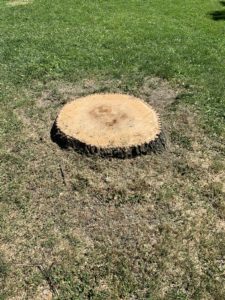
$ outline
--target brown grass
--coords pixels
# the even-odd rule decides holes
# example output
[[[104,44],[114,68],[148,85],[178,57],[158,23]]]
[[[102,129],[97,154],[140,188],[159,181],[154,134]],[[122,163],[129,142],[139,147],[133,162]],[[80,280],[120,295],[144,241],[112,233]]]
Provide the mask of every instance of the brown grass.
[[[34,99],[30,106],[17,109],[21,124],[21,131],[17,141],[10,140],[5,144],[8,160],[4,165],[5,183],[0,210],[3,217],[0,250],[8,267],[2,287],[9,299],[52,299],[81,299],[223,299],[225,291],[223,282],[224,268],[224,219],[225,215],[224,194],[224,183],[225,145],[205,135],[201,128],[198,113],[175,98],[181,91],[171,88],[166,81],[148,78],[142,87],[133,91],[134,95],[140,96],[153,105],[160,111],[168,141],[168,149],[161,155],[144,156],[129,160],[110,160],[92,157],[82,156],[72,151],[63,151],[50,141],[49,133],[55,117],[63,104],[71,98],[106,89],[112,92],[122,90],[119,82],[83,83],[78,86],[53,82],[28,94]]]

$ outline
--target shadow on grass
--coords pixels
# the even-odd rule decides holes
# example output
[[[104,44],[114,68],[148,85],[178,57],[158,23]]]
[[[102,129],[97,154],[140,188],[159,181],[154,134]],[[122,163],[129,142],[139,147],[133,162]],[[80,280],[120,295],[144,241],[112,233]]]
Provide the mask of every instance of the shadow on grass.
[[[210,12],[210,16],[214,21],[218,21],[225,20],[225,10],[221,11],[215,11],[211,13]]]
[[[221,5],[225,7],[225,1],[219,1]]]
[[[225,20],[225,10],[216,10],[218,11],[214,11],[210,13],[209,12],[209,16],[215,21],[218,21]],[[220,1],[220,4],[225,7],[225,1]]]

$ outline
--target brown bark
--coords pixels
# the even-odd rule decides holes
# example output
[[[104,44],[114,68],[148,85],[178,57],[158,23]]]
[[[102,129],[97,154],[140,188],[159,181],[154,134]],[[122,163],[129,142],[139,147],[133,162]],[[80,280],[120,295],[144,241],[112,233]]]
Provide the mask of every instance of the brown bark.
[[[99,148],[95,146],[85,144],[74,138],[65,135],[57,126],[57,122],[54,122],[51,132],[51,137],[53,142],[57,143],[61,148],[65,149],[72,148],[80,153],[84,153],[88,155],[95,155],[103,157],[114,157],[123,159],[135,157],[139,155],[143,155],[151,153],[160,153],[165,149],[166,145],[165,135],[161,132],[157,135],[155,139],[140,145],[133,145],[129,147],[107,148]]]

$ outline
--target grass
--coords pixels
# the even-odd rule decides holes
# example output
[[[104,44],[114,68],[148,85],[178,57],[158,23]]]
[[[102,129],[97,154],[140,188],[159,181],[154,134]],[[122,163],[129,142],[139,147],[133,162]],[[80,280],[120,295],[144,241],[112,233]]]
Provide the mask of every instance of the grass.
[[[193,299],[223,299],[225,293],[223,281],[224,272],[225,162],[224,128],[225,114],[225,73],[223,63],[225,52],[223,19],[217,22],[212,17],[225,9],[216,1],[138,1],[109,1],[36,0],[32,1],[0,1],[0,8],[0,135],[0,254],[0,299]],[[141,97],[155,106],[160,113],[168,140],[168,150],[161,155],[141,157],[124,161],[85,157],[71,151],[63,151],[51,142],[49,135],[54,119],[62,105],[72,98],[92,93],[105,91],[130,93]]]

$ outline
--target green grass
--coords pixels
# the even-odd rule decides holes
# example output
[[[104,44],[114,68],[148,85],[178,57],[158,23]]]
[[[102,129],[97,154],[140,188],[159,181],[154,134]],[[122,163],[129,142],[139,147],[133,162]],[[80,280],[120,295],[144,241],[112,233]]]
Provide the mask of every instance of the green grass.
[[[181,2],[171,1],[129,1],[129,5],[123,1],[62,1],[35,1],[31,4],[22,6],[9,7],[5,5],[6,1],[2,1],[0,15],[0,37],[2,46],[0,51],[1,79],[1,88],[4,94],[4,86],[13,85],[19,86],[32,85],[33,79],[47,81],[53,79],[63,79],[73,82],[81,78],[91,77],[114,78],[127,77],[130,81],[141,82],[145,76],[156,75],[187,85],[196,85],[198,89],[193,97],[187,101],[196,102],[210,118],[213,129],[223,130],[224,114],[224,72],[223,59],[225,55],[224,22],[216,22],[211,19],[208,14],[213,11],[222,8],[217,1],[185,1]]]
[[[200,300],[223,299],[225,293],[223,277],[224,273],[225,161],[225,71],[224,67],[225,47],[225,20],[215,21],[209,14],[218,11],[215,15],[223,16],[225,8],[216,0],[165,1],[161,0],[143,1],[138,0],[118,1],[34,0],[26,5],[8,5],[8,1],[0,1],[0,240],[0,299],[11,299],[16,296],[20,299],[65,299],[134,299],[163,300],[181,299]],[[51,127],[59,109],[73,97],[104,91],[131,93],[140,97],[153,104],[160,113],[168,140],[168,150],[161,155],[144,157],[123,161],[86,157],[70,151],[63,151],[51,142],[49,135]],[[65,176],[64,181],[61,175],[61,168]]]

